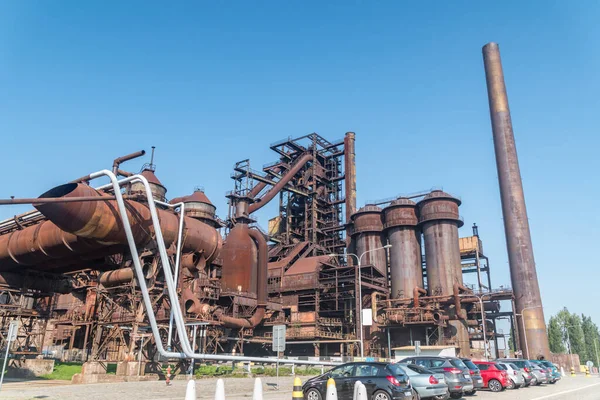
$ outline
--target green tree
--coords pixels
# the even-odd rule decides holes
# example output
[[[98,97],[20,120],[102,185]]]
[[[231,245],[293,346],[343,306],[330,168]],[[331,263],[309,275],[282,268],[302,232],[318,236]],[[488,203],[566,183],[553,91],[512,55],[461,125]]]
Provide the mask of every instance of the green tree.
[[[582,327],[582,320],[578,314],[571,314],[566,307],[565,307],[556,314],[555,318],[562,331],[562,341],[568,346],[567,351],[570,346],[571,353],[578,354],[582,362],[586,361],[588,357],[586,346],[584,339],[584,333]]]
[[[548,326],[548,334],[550,351],[553,353],[565,353],[566,349],[563,338],[563,329],[560,325],[558,318],[554,316],[550,318]]]
[[[600,333],[597,325],[592,321],[591,317],[587,317],[583,314],[581,315],[582,323],[582,327],[587,355],[588,359],[580,361],[584,362],[588,361],[593,361],[597,367],[600,363],[600,355],[599,351],[598,346],[600,339]]]

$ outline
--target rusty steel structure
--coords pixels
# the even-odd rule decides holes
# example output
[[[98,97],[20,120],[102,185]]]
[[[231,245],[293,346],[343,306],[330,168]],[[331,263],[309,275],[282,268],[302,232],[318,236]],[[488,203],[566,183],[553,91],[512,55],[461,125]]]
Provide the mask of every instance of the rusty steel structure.
[[[516,310],[523,320],[519,327],[519,337],[521,345],[531,358],[541,356],[549,358],[550,354],[545,321],[535,263],[523,188],[504,77],[498,43],[489,43],[483,47],[483,56],[487,85],[490,112],[504,223],[512,284],[514,289]]]
[[[287,356],[367,356],[390,357],[392,347],[420,342],[453,347],[464,357],[484,350],[486,336],[497,343],[496,320],[514,314],[500,309],[499,301],[513,301],[511,289],[493,290],[489,273],[490,269],[477,229],[470,237],[460,238],[458,232],[463,223],[459,213],[460,199],[438,189],[411,196],[402,196],[357,208],[355,134],[348,131],[343,139],[330,141],[315,133],[270,144],[277,160],[253,170],[249,158],[235,163],[232,174],[233,188],[226,196],[228,203],[227,216],[220,220],[204,189],[168,200],[167,187],[158,178],[153,160],[138,173],[149,183],[124,179],[122,209],[130,224],[125,226],[119,210],[119,194],[112,186],[92,187],[93,173],[49,190],[36,199],[11,199],[4,203],[31,203],[36,210],[0,222],[0,324],[0,330],[6,330],[10,319],[23,319],[22,337],[31,341],[41,334],[33,346],[23,342],[24,356],[39,354],[44,346],[63,349],[63,358],[102,363],[140,363],[123,367],[122,374],[159,370],[163,360],[149,326],[156,328],[169,351],[184,352],[184,344],[174,332],[172,314],[177,299],[187,324],[202,327],[193,350],[210,355],[229,354],[271,356],[272,326],[287,325]],[[256,213],[271,202],[277,204],[276,215],[269,217],[267,230],[257,222]],[[143,150],[114,160],[112,173],[129,178],[135,174],[120,169],[123,162],[142,156]],[[465,276],[477,273],[477,287],[466,285]],[[187,370],[190,361],[178,359],[178,369]],[[372,321],[364,321],[364,309],[371,309]],[[160,220],[160,231],[155,227],[152,214]]]

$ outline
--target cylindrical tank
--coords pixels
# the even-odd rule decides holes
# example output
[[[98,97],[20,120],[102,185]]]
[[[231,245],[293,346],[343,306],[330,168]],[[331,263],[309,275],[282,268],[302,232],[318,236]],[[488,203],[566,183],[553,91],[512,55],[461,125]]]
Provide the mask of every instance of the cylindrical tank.
[[[221,283],[223,291],[246,292],[255,292],[257,277],[257,248],[253,240],[249,234],[249,226],[241,223],[234,226],[227,236],[221,252],[223,262]]]
[[[151,169],[144,169],[140,175],[144,176],[147,180],[149,184],[154,199],[160,201],[164,202],[166,199],[166,194],[167,190],[163,184],[159,180]],[[131,194],[141,194],[145,195],[145,190],[144,185],[140,182],[135,182],[131,184],[129,192]]]
[[[417,204],[406,198],[399,198],[390,203],[384,210],[384,227],[390,246],[390,255],[391,298],[398,298],[411,297],[415,287],[423,288],[422,262],[421,251],[421,233],[418,227]]]
[[[218,227],[218,223],[216,223],[215,216],[216,208],[207,197],[203,190],[197,188],[192,195],[172,199],[169,203],[172,204],[183,202],[185,205],[185,215],[191,218],[194,218],[199,220],[214,227]]]
[[[463,284],[458,232],[458,228],[463,225],[458,209],[461,204],[460,200],[440,190],[435,190],[428,194],[418,203],[419,211],[419,221],[424,237],[427,278],[429,295],[433,296],[440,295],[449,295],[453,293],[454,283]]]
[[[419,211],[419,221],[423,234],[425,246],[425,256],[429,296],[453,295],[454,284],[463,285],[463,280],[459,245],[458,228],[464,224],[459,215],[460,200],[440,190],[435,190],[428,194],[418,203]],[[446,329],[446,334],[454,339],[460,349],[460,355],[469,356],[469,338],[467,325],[465,320],[454,319],[449,321],[449,325]],[[455,310],[455,319],[464,313],[459,310]]]
[[[358,210],[355,214],[352,215],[353,225],[352,235],[356,246],[356,255],[359,257],[368,251],[362,258],[361,265],[372,265],[385,277],[387,277],[387,259],[385,250],[371,251],[385,246],[385,239],[383,233],[382,209],[373,205],[368,205]]]

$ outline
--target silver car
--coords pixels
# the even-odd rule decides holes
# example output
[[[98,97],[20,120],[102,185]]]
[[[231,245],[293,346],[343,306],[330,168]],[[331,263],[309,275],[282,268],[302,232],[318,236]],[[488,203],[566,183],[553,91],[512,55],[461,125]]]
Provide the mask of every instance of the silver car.
[[[532,365],[531,369],[531,373],[535,376],[537,383],[537,385],[544,384],[548,383],[548,376],[547,372],[537,365]]]
[[[418,395],[417,399],[434,398],[437,400],[444,400],[449,398],[450,394],[443,373],[437,373],[417,365],[401,363],[397,364],[405,373],[409,378],[411,385]]]
[[[498,364],[506,370],[513,387],[511,388],[517,389],[521,387],[525,386],[525,380],[522,372],[518,366],[514,364],[510,363],[502,362],[498,362]]]

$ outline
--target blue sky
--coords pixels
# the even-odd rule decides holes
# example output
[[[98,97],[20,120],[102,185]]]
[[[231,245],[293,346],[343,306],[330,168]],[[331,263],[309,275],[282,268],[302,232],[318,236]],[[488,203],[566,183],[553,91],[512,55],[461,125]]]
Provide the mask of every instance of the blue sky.
[[[598,53],[600,3],[589,1],[567,2],[538,1],[524,2],[277,1],[145,2],[9,1],[0,2],[0,129],[3,167],[0,197],[33,197],[58,184],[111,165],[113,157],[155,145],[157,172],[171,198],[191,192],[194,186],[203,186],[223,217],[228,213],[224,193],[234,187],[229,177],[234,162],[250,157],[255,168],[276,158],[267,145],[282,138],[316,132],[330,139],[341,138],[346,131],[357,132],[358,203],[439,187],[463,198],[464,236],[469,235],[472,223],[477,221],[492,268],[495,285],[510,284],[481,52],[482,45],[493,40],[500,44],[519,155],[546,318],[564,306],[592,316],[600,324],[597,255],[600,220],[598,216],[598,127],[600,59]],[[24,211],[27,207],[0,207],[0,219]],[[263,227],[274,209],[268,206],[259,213]],[[146,159],[123,165],[136,171]]]

